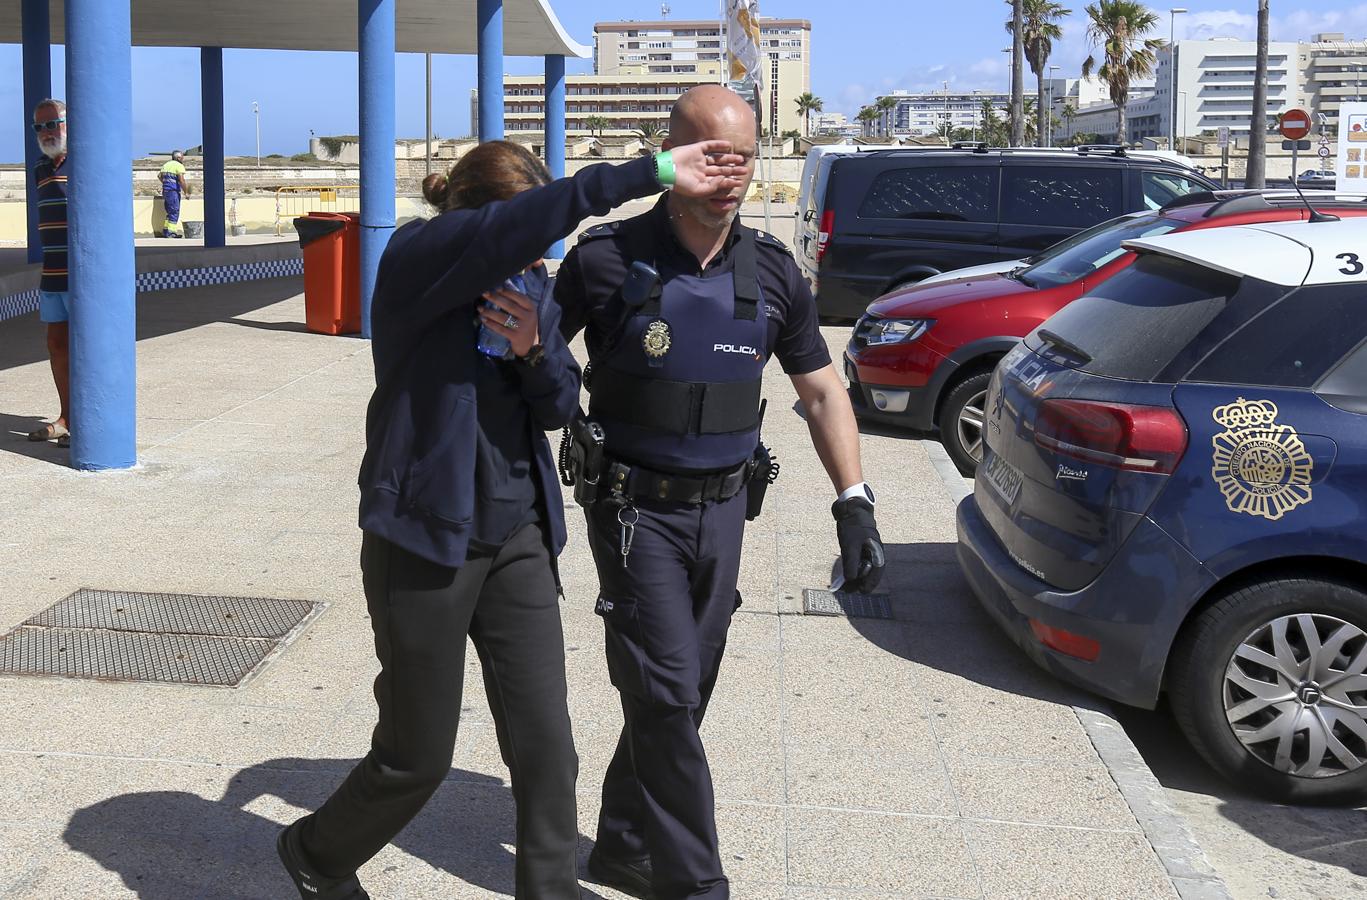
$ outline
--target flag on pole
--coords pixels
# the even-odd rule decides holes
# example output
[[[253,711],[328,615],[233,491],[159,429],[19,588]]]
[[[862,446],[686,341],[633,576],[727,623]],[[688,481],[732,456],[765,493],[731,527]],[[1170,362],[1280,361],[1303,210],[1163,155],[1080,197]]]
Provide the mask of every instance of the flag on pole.
[[[763,88],[763,55],[760,49],[759,0],[727,0],[727,14],[726,33],[729,67],[729,80],[734,83],[749,84],[758,93]]]

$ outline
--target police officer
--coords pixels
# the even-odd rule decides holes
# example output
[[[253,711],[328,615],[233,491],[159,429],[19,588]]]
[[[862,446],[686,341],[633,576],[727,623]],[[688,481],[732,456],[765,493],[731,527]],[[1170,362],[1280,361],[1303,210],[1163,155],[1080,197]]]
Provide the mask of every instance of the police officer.
[[[804,405],[813,442],[838,495],[833,509],[848,588],[871,591],[881,575],[884,554],[873,516],[873,495],[862,480],[857,427],[845,389],[819,330],[815,303],[786,248],[775,238],[742,225],[737,217],[755,168],[756,120],[739,96],[716,84],[685,92],[672,111],[667,148],[705,138],[729,141],[748,162],[744,183],[695,200],[670,191],[645,215],[588,230],[562,264],[556,290],[567,338],[584,328],[590,360],[588,420],[595,428],[580,441],[601,441],[595,488],[575,492],[591,501],[585,515],[601,586],[595,610],[604,620],[608,671],[622,698],[626,725],[605,777],[596,845],[589,859],[589,876],[638,896],[726,898],[730,893],[718,853],[712,782],[698,730],[717,677],[732,614],[741,602],[736,589],[747,506],[765,484],[764,458],[758,454],[762,371],[769,355],[777,355]],[[581,445],[575,459],[592,455]]]

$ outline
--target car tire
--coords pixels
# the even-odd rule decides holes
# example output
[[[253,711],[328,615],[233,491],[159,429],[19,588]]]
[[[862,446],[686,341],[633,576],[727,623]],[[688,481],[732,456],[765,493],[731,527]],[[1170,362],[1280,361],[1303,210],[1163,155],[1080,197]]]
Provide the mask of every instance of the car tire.
[[[986,396],[991,377],[991,371],[972,375],[952,387],[942,404],[938,419],[941,442],[959,470],[966,477],[972,477],[982,457],[983,436],[982,431]]]
[[[1278,801],[1307,804],[1359,804],[1367,797],[1367,675],[1360,674],[1367,661],[1367,593],[1357,586],[1327,578],[1282,576],[1228,592],[1198,616],[1173,651],[1168,694],[1179,726],[1199,754],[1222,776]],[[1358,713],[1343,707],[1356,704]]]

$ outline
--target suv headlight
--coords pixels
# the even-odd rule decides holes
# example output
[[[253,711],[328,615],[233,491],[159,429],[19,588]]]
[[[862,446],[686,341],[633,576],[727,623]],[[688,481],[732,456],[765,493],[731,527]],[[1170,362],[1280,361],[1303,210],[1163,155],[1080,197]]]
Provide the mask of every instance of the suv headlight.
[[[924,334],[935,321],[930,319],[891,319],[869,319],[865,326],[865,338],[868,346],[874,346],[915,341]]]

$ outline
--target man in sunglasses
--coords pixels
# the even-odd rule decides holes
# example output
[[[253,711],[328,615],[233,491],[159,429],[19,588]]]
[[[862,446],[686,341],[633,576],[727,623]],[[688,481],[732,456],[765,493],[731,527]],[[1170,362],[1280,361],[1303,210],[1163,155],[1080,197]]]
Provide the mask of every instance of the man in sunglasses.
[[[32,441],[58,440],[59,446],[67,447],[70,443],[69,394],[69,317],[67,195],[67,149],[66,106],[59,100],[45,99],[34,108],[32,125],[44,159],[35,166],[34,174],[39,212],[39,231],[43,254],[40,284],[40,319],[47,324],[47,340],[52,371],[60,402],[60,412],[56,420],[31,432],[27,437]]]

